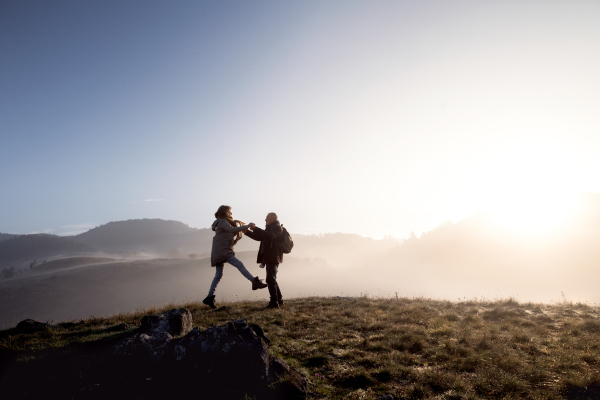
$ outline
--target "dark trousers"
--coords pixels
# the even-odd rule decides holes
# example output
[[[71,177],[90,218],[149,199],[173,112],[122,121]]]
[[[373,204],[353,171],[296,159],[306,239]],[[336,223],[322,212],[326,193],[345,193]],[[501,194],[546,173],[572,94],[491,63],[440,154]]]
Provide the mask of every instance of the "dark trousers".
[[[283,300],[277,281],[278,264],[266,264],[266,281],[270,295],[270,301],[274,303]]]

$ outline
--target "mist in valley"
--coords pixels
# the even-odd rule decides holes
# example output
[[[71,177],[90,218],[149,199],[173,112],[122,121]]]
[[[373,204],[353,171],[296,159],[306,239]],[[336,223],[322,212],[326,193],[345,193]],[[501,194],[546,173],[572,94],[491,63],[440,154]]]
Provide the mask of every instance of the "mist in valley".
[[[457,301],[477,299],[496,299],[512,297],[521,302],[556,302],[569,301],[596,304],[600,299],[596,283],[600,277],[600,195],[583,195],[576,213],[558,229],[538,232],[532,235],[520,235],[501,226],[488,215],[481,213],[455,223],[447,222],[419,237],[412,235],[404,241],[390,237],[380,240],[349,234],[292,235],[295,243],[293,250],[279,267],[278,280],[284,298],[319,296],[427,297]],[[2,267],[18,261],[27,266],[27,261],[16,249],[29,255],[28,245],[33,246],[46,261],[21,269],[13,276],[0,280],[0,326],[9,327],[26,318],[48,321],[68,320],[126,312],[166,305],[200,301],[206,296],[215,271],[210,265],[210,245],[213,233],[207,229],[195,229],[179,222],[154,219],[113,222],[93,229],[77,238],[23,235],[0,241],[0,259],[5,260]],[[269,301],[267,289],[252,291],[250,283],[232,266],[225,264],[224,276],[216,292],[217,303],[245,300]],[[265,271],[256,264],[259,243],[245,237],[236,245],[236,255],[254,275],[265,279]],[[72,241],[75,251],[82,245],[87,252],[65,252],[63,239]],[[59,246],[53,252],[52,245],[39,246],[46,239]]]

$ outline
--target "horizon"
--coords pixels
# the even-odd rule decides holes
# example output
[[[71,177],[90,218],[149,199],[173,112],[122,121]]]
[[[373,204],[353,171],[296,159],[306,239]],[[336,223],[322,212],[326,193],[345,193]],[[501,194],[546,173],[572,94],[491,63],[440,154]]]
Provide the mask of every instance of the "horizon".
[[[318,236],[338,234],[356,235],[375,240],[386,240],[403,241],[413,238],[420,238],[424,235],[435,231],[450,223],[454,225],[469,220],[477,219],[487,221],[490,225],[484,227],[490,234],[492,230],[506,232],[511,236],[520,238],[524,243],[531,240],[542,239],[552,236],[556,236],[560,233],[573,233],[569,231],[565,232],[564,229],[569,229],[579,216],[589,210],[589,197],[597,197],[600,193],[581,192],[570,197],[568,203],[561,213],[548,220],[541,220],[547,210],[541,207],[542,212],[523,219],[502,218],[509,216],[503,212],[476,211],[472,214],[456,221],[446,220],[427,231],[417,232],[412,231],[404,237],[398,237],[388,234],[378,237],[364,235],[354,232],[331,231],[327,232],[301,233],[295,231],[291,227],[290,234],[309,236],[314,235]],[[58,233],[54,230],[36,231],[26,233],[4,232],[0,233],[19,235],[44,234],[51,234],[59,236],[75,236],[88,231],[110,223],[117,222],[141,220],[157,220],[178,222],[194,229],[210,229],[210,224],[203,227],[196,227],[184,221],[154,217],[143,217],[103,222],[98,224],[85,224],[60,227],[64,230]],[[539,223],[534,225],[526,223],[537,219]],[[258,226],[263,225],[258,222]]]

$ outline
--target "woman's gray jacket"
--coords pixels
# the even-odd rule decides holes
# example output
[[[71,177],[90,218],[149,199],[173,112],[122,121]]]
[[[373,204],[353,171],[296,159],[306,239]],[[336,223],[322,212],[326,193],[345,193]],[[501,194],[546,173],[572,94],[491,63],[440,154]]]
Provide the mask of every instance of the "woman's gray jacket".
[[[212,225],[212,230],[215,231],[215,235],[213,239],[211,255],[211,266],[214,266],[223,262],[235,255],[234,250],[234,239],[237,233],[247,229],[249,225],[245,225],[237,227],[233,227],[227,219],[217,218]]]

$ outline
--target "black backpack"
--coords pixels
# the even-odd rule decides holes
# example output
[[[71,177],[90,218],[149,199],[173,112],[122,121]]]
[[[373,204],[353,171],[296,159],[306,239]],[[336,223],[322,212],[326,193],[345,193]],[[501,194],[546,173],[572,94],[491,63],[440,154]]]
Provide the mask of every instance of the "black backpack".
[[[281,248],[283,252],[283,253],[288,254],[290,253],[293,247],[293,241],[290,235],[283,225],[281,225],[283,231],[280,242]]]

